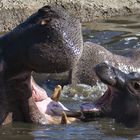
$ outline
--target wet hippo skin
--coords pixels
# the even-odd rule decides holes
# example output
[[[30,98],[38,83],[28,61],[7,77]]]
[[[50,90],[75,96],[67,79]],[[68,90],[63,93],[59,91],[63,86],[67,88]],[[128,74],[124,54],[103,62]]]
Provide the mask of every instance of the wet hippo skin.
[[[31,75],[32,71],[39,72],[51,73],[56,72],[62,72],[67,71],[73,67],[76,63],[81,55],[82,49],[82,43],[81,26],[79,20],[70,15],[66,12],[64,8],[56,6],[45,6],[29,17],[26,21],[22,23],[10,32],[6,34],[0,38],[0,124],[5,123],[4,119],[5,120],[9,120],[9,116],[12,114],[11,122],[12,120],[16,121],[33,122],[42,124],[46,124],[47,120],[44,114],[39,111],[32,96],[31,81]]]
[[[94,67],[98,64],[105,61],[111,62],[109,63],[114,66],[127,73],[131,72],[132,71],[140,71],[139,66],[140,68],[140,58],[139,60],[140,53],[140,49],[136,49],[132,51],[132,49],[129,53],[129,56],[123,56],[114,54],[109,51],[102,46],[99,45],[91,42],[85,42],[81,58],[79,60],[76,66],[73,68],[71,76],[71,83],[73,86],[80,83],[91,85],[91,86],[96,84],[97,80],[99,80],[94,70]]]
[[[97,75],[101,81],[107,85],[108,85],[108,89],[107,90],[102,97],[101,97],[96,101],[93,103],[86,103],[80,106],[85,115],[84,121],[85,119],[86,121],[95,119],[97,117],[109,117],[114,118],[117,122],[122,123],[128,127],[133,127],[139,124],[140,120],[140,73],[134,72],[127,74],[126,74],[118,69],[106,63],[101,63],[96,66],[95,70]]]

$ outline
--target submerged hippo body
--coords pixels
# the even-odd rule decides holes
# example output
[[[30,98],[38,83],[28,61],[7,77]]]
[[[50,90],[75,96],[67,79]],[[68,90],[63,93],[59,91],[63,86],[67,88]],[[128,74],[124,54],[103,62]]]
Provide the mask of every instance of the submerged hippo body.
[[[71,76],[71,81],[72,85],[75,85],[81,83],[91,85],[95,85],[98,79],[96,75],[94,70],[93,70],[96,65],[102,62],[107,61],[112,65],[127,73],[131,72],[132,71],[140,71],[139,66],[140,68],[140,58],[139,60],[140,53],[140,49],[135,50],[130,52],[129,57],[118,55],[112,53],[103,47],[99,45],[95,44],[91,42],[86,42],[85,41],[83,50],[82,55],[77,64],[76,67],[73,68]]]
[[[106,84],[108,85],[108,89],[103,96],[98,99],[95,103],[86,103],[80,106],[85,115],[85,120],[92,120],[96,118],[94,117],[108,117],[115,118],[116,121],[124,124],[129,127],[132,127],[139,123],[140,119],[140,73],[134,72],[127,74],[126,74],[114,67],[106,63],[102,63],[96,66],[96,73],[101,81]]]
[[[69,70],[78,60],[81,54],[82,50],[82,43],[81,26],[79,21],[67,13],[62,7],[52,6],[45,6],[40,9],[34,14],[30,17],[24,22],[18,26],[12,31],[8,33],[0,38],[0,124],[5,123],[9,115],[12,114],[12,120],[18,121],[33,122],[37,123],[46,124],[47,123],[47,119],[44,114],[39,111],[32,96],[31,81],[31,75],[32,71],[39,72],[51,73],[56,72],[61,72]],[[75,39],[75,35],[77,36]]]

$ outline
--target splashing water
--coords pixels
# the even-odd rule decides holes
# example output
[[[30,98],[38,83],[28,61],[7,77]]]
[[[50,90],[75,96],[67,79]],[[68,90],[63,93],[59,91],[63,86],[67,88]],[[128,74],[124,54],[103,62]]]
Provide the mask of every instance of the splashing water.
[[[91,100],[93,101],[100,97],[105,92],[107,88],[106,85],[105,85],[102,83],[96,82],[98,83],[94,86],[91,86],[83,84],[78,84],[74,87],[73,87],[69,85],[64,86],[62,92],[62,97],[64,98],[68,97],[66,98],[72,98],[74,100]]]

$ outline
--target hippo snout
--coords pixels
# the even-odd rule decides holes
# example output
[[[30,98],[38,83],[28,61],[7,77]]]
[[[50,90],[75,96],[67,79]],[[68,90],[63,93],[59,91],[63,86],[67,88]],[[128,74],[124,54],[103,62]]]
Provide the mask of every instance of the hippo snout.
[[[126,73],[124,73],[118,69],[114,67],[108,63],[106,62],[102,62],[104,63],[101,63],[97,65],[96,64],[95,71],[100,80],[104,83],[108,85],[116,87],[116,86],[121,88],[122,87],[125,85],[127,79],[128,79],[125,74]]]
[[[44,6],[41,10],[42,15],[41,13],[40,15],[40,10],[33,16],[40,16],[38,21],[41,21],[39,25],[34,25],[38,27],[38,30],[33,31],[34,29],[30,32],[34,32],[34,33],[31,40],[35,40],[34,41],[28,48],[28,56],[29,66],[33,68],[35,72],[47,72],[51,73],[56,72],[62,72],[67,71],[73,67],[77,62],[80,57],[82,52],[83,44],[81,29],[81,24],[79,20],[72,16],[63,8],[50,6],[49,8]]]

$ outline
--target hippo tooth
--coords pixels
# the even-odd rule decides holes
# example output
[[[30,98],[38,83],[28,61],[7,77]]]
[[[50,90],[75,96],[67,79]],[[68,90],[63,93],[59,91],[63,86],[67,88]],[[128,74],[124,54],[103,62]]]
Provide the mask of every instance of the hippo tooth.
[[[5,125],[11,123],[13,119],[12,120],[13,114],[12,112],[9,112],[7,116],[2,124],[3,125]]]
[[[63,111],[61,120],[61,124],[68,124],[69,122],[68,118],[65,112]]]
[[[53,93],[51,97],[52,100],[58,102],[61,94],[62,87],[59,85],[58,84],[55,88]]]

